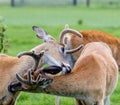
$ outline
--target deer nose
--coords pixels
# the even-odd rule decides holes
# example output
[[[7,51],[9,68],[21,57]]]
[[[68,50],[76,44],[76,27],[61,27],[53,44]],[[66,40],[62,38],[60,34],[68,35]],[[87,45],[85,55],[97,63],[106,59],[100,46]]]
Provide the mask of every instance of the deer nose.
[[[63,74],[66,74],[71,72],[71,68],[69,64],[62,63],[62,66],[61,64]]]

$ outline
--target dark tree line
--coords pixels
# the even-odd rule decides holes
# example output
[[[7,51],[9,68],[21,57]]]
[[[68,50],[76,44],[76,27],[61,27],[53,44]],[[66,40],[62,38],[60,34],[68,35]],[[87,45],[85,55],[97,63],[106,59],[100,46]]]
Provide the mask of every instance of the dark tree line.
[[[13,6],[17,5],[15,4],[15,0],[11,0],[11,6],[15,7]],[[89,8],[90,4],[90,0],[86,0],[86,6],[88,6]],[[73,0],[73,4],[74,6],[77,5],[77,0]],[[24,0],[20,0],[21,4],[24,3]]]
[[[77,5],[77,0],[73,0],[73,5]]]
[[[11,6],[14,6],[12,7],[16,6],[15,0],[11,0]],[[24,2],[24,0],[19,0],[22,5]]]
[[[15,0],[11,0],[11,6],[15,6]]]
[[[86,4],[89,8],[90,4],[90,0],[86,0]]]
[[[86,0],[86,6],[89,7],[90,5],[90,0]],[[73,0],[73,5],[77,5],[77,0]]]

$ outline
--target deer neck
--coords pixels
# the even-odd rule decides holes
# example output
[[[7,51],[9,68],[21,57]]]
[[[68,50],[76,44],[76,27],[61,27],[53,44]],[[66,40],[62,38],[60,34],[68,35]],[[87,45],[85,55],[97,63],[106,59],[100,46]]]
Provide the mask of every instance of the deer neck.
[[[79,97],[75,95],[79,95],[76,93],[80,92],[80,87],[77,87],[75,81],[74,83],[75,79],[73,75],[75,74],[70,73],[72,74],[65,75],[67,76],[62,75],[57,77],[54,77],[54,79],[52,83],[44,89],[43,90],[42,92],[45,93],[50,94],[63,96],[74,97]],[[78,82],[77,85],[80,86],[79,83],[81,82]]]
[[[18,67],[19,70],[16,72],[21,74],[19,75],[22,75],[27,72],[27,71],[32,69],[34,66],[35,62],[33,58],[28,56],[24,56],[20,58],[18,58],[20,63],[19,62]]]
[[[116,46],[111,46],[113,54],[113,56],[115,59],[117,63],[119,68],[120,68],[120,39],[119,42]]]

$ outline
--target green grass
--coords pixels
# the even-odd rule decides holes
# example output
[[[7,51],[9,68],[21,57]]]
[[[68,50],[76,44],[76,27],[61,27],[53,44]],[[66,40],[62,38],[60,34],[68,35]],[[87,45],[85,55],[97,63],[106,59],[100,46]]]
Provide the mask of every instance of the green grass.
[[[66,23],[68,23],[72,28],[81,30],[92,29],[96,29],[104,31],[117,36],[118,37],[120,37],[120,9],[114,8],[115,9],[107,8],[99,8],[95,6],[89,8],[83,7],[85,6],[79,7],[81,6],[74,7],[70,6],[64,7],[66,6],[60,7],[32,7],[18,7],[12,8],[8,6],[2,6],[1,4],[0,9],[0,13],[1,17],[3,17],[5,21],[4,22],[7,26],[7,30],[5,33],[5,38],[10,39],[11,43],[8,52],[9,55],[16,56],[19,52],[24,51],[30,50],[30,49],[39,44],[43,42],[39,39],[35,37],[35,33],[33,32],[31,27],[34,25],[37,25],[45,29],[48,33],[52,35],[58,40],[60,31],[61,31]],[[42,94],[36,94],[26,93],[22,92],[19,98],[18,97],[17,105],[45,105],[53,105],[54,103],[55,96]],[[120,105],[120,83],[119,82],[116,89],[112,95],[111,98],[112,105]],[[70,98],[66,98],[62,97],[61,101],[61,105],[74,105],[74,100]],[[81,20],[83,24],[78,24]],[[120,82],[120,77],[119,76],[119,80]]]

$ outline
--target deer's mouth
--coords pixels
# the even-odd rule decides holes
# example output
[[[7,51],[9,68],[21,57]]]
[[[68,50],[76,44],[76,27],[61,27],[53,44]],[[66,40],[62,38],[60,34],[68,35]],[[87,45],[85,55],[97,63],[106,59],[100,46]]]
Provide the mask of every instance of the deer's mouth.
[[[55,75],[61,72],[62,71],[62,67],[53,65],[48,67],[47,67],[42,70],[43,72],[48,74]]]

